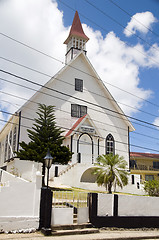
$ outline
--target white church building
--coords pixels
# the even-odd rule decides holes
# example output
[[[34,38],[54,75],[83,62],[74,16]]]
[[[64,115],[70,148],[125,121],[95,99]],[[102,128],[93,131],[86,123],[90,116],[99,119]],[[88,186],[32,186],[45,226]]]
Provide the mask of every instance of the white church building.
[[[99,155],[112,152],[124,157],[128,164],[129,170],[129,134],[134,128],[102,81],[93,67],[87,56],[86,48],[86,44],[89,39],[84,32],[79,17],[78,12],[76,12],[68,38],[65,40],[66,48],[66,65],[25,103],[9,120],[0,132],[0,167],[7,168],[8,164],[14,159],[14,151],[19,149],[19,142],[23,141],[28,142],[29,140],[26,126],[30,129],[33,125],[33,119],[37,117],[36,112],[38,107],[38,103],[55,106],[55,114],[57,125],[64,130],[65,139],[63,143],[66,146],[73,152],[72,161],[66,166],[58,165],[58,176],[54,177],[54,170],[55,166],[52,166],[50,184],[56,183],[79,187],[90,188],[95,188],[94,178],[91,174],[91,168]]]

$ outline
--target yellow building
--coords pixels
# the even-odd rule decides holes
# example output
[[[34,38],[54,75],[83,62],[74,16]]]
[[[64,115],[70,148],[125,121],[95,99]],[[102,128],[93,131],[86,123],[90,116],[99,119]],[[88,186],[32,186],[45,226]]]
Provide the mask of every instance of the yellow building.
[[[130,155],[130,168],[131,174],[139,174],[141,182],[146,180],[146,181],[159,178],[159,154],[144,153],[136,152],[131,152]]]

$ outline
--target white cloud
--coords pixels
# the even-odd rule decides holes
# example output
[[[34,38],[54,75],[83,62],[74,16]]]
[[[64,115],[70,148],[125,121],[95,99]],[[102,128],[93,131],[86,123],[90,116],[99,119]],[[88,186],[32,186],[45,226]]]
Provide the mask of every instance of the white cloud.
[[[64,57],[66,47],[62,44],[68,33],[68,29],[65,28],[63,24],[63,13],[58,10],[57,3],[50,0],[11,0],[8,0],[0,2],[0,32],[10,36],[35,48],[62,61],[64,61],[65,55]],[[61,63],[40,54],[15,42],[0,35],[1,52],[0,56],[7,58],[24,65],[40,71],[52,76],[62,67]],[[1,68],[7,71],[13,72],[13,73],[27,78],[35,82],[43,84],[50,79],[50,78],[18,66],[0,59]],[[0,89],[1,91],[28,99],[34,92],[30,90],[1,80]],[[1,93],[0,98],[1,102],[1,106],[7,108],[9,112],[14,112],[17,108],[16,104],[22,105],[25,101]],[[40,88],[35,85],[30,84],[17,78],[14,78],[6,74],[1,73],[0,77],[12,81],[17,84],[28,86],[34,89]],[[2,101],[7,99],[11,104],[10,105]]]
[[[159,117],[155,118],[155,119],[153,123],[155,126],[156,124],[156,128],[159,129]]]
[[[147,33],[149,28],[151,28],[151,26],[154,22],[158,21],[156,19],[151,12],[147,11],[148,12],[137,13],[131,17],[131,21],[129,22],[124,30],[124,34],[128,37],[129,37],[134,34],[138,31],[145,34]]]
[[[135,47],[139,49],[145,54],[151,55],[152,57],[157,59],[159,57],[152,47],[146,52],[141,44],[134,47],[129,47],[122,42],[113,32],[108,33],[105,37],[102,36],[100,31],[95,31],[86,25],[84,24],[84,29],[90,40],[87,45],[88,56],[99,75],[114,97],[118,101],[133,107],[133,108],[121,105],[126,114],[132,114],[137,111],[135,108],[141,108],[144,101],[109,85],[107,83],[112,84],[144,99],[149,99],[151,92],[150,90],[141,89],[139,86],[140,78],[139,80],[140,67],[159,67],[157,64],[155,65],[143,55],[136,51]],[[16,39],[44,52],[62,61],[65,61],[65,55],[66,47],[63,43],[68,35],[68,28],[65,28],[63,22],[63,13],[58,10],[57,2],[49,0],[7,0],[5,1],[0,1],[0,31],[11,36]],[[37,53],[6,38],[0,35],[1,52],[1,56],[18,62],[22,64],[53,76],[63,65],[61,63]],[[13,64],[0,59],[1,67],[6,70],[22,76],[39,83],[43,84],[50,79],[49,78]],[[1,81],[0,90],[12,94],[28,99],[34,92],[9,83]],[[0,93],[1,107],[2,109],[6,109],[11,112],[15,112],[19,106],[23,104],[25,100],[23,100]],[[15,83],[24,85],[32,88],[36,88],[35,85],[29,84],[5,74],[0,73],[0,77],[13,81]],[[1,114],[0,118],[5,117]]]
[[[112,32],[108,33],[104,39],[99,34],[95,34],[93,32],[90,28],[86,29],[88,37],[89,35],[94,34],[93,43],[94,41],[98,47],[92,49],[91,40],[88,44],[88,54],[95,68],[104,82],[106,86],[110,91],[117,101],[123,104],[119,104],[126,114],[131,114],[138,111],[134,108],[140,109],[142,106],[144,101],[141,99],[148,99],[152,93],[150,90],[146,90],[139,87],[140,78],[139,80],[140,67],[143,66],[148,65],[148,63],[145,63],[145,58],[146,53],[142,47],[143,55],[138,52],[134,47],[130,47],[125,44]],[[140,96],[140,99],[135,97],[136,96]],[[116,88],[110,85],[118,86]],[[127,92],[131,93],[132,95],[128,94]],[[140,48],[137,45],[136,48]],[[123,90],[122,92],[119,88]],[[132,107],[125,106],[127,105]]]

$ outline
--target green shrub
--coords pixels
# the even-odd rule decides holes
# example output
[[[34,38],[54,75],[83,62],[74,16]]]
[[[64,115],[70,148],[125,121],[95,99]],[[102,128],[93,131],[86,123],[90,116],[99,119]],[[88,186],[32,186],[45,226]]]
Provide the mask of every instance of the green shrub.
[[[144,185],[144,189],[146,193],[148,193],[149,196],[154,196],[159,197],[159,180],[152,180],[148,181],[145,181]]]

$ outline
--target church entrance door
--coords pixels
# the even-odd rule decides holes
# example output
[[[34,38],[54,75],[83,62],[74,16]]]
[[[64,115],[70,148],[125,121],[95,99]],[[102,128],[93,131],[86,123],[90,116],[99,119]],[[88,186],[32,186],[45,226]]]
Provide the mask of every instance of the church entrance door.
[[[80,135],[78,140],[77,143],[77,148],[78,152],[80,155],[80,162],[83,163],[88,164],[92,164],[93,162],[93,141],[92,137],[88,134],[86,133],[84,133]]]

